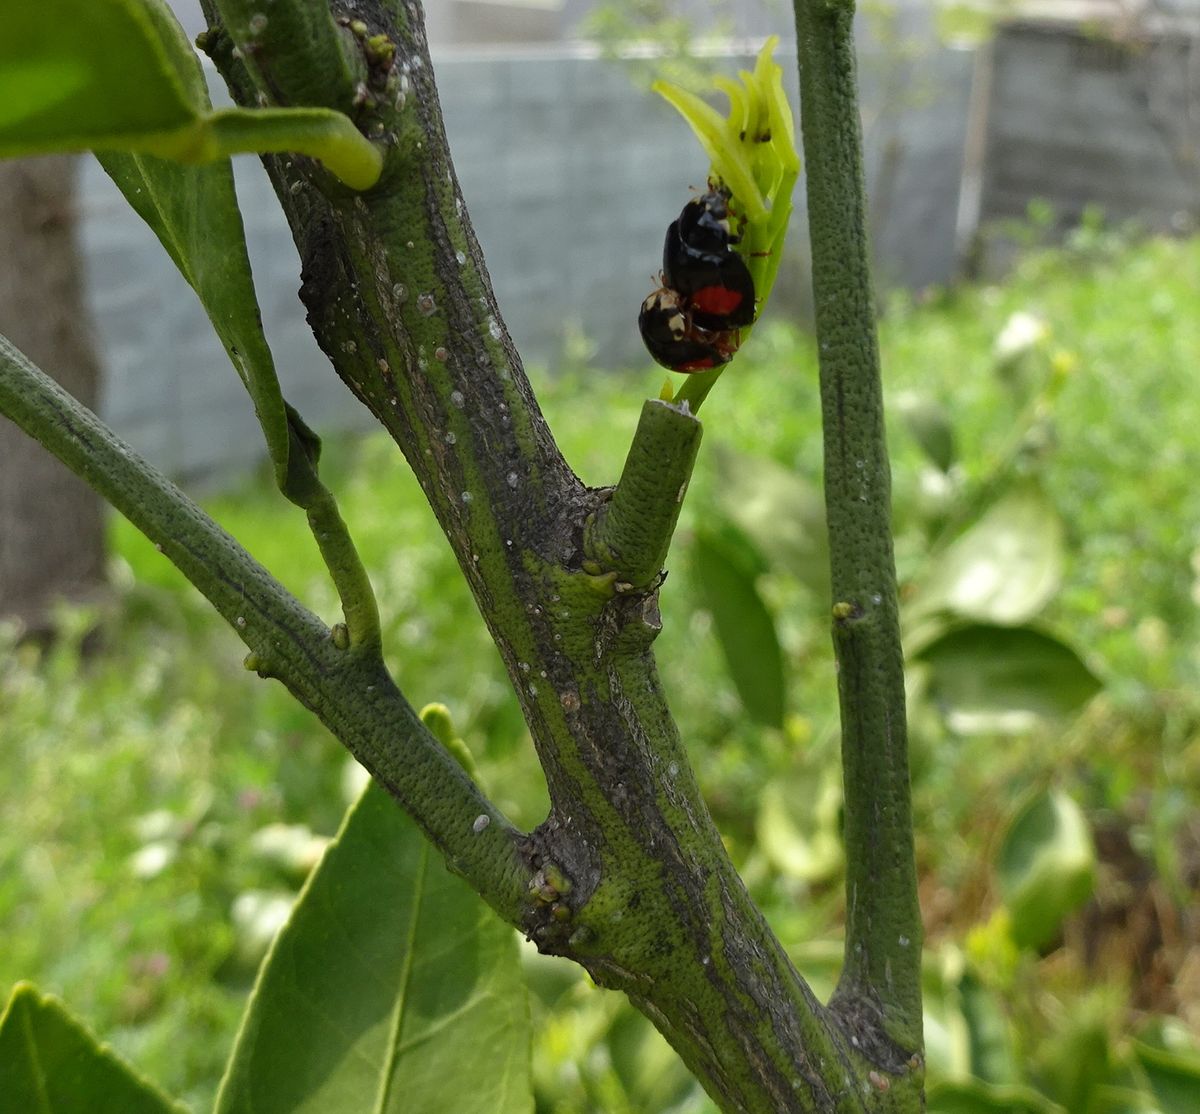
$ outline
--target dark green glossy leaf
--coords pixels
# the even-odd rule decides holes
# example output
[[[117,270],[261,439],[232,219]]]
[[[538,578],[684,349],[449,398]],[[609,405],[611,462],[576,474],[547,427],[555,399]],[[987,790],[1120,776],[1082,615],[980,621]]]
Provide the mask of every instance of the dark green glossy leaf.
[[[182,1114],[183,1108],[173,1103],[95,1039],[56,999],[42,995],[29,984],[18,984],[0,1021],[0,1109],[13,1114]]]
[[[773,727],[782,727],[785,702],[785,683],[782,652],[777,637],[774,620],[758,592],[756,580],[761,561],[747,557],[753,550],[745,539],[732,531],[721,532],[710,528],[697,531],[692,548],[692,559],[703,606],[710,611],[731,678],[747,713],[757,722]]]
[[[1023,947],[1040,948],[1056,937],[1063,919],[1090,896],[1094,879],[1095,855],[1086,818],[1072,799],[1058,791],[1042,791],[1028,801],[1013,820],[1000,847],[996,865],[1003,901],[1010,914],[1010,929],[1014,942]]]
[[[514,936],[460,879],[450,875],[419,832],[385,792],[371,782],[349,814],[342,829],[304,889],[291,918],[272,947],[255,988],[216,1106],[217,1114],[322,1114],[332,1111],[372,1111],[384,1114],[528,1114],[533,1109],[529,1077],[529,1016]]]
[[[914,659],[929,666],[928,692],[954,730],[964,733],[1016,732],[1033,728],[1041,719],[1074,716],[1101,688],[1100,682],[1068,644],[1034,626],[1005,627],[988,624],[959,626],[935,637],[914,655]]]
[[[1032,619],[1056,593],[1061,583],[1065,554],[1064,528],[1057,511],[1037,487],[1029,485],[1010,492],[987,510],[977,522],[937,557],[922,577],[914,608],[922,614],[941,609],[967,618],[1004,625],[1016,625]]]

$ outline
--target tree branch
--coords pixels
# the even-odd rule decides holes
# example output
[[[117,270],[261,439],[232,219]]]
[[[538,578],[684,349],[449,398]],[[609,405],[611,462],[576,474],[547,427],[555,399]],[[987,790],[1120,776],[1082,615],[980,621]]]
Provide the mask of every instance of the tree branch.
[[[510,923],[522,922],[533,872],[524,858],[524,838],[479,791],[444,747],[427,731],[386,672],[374,650],[338,647],[327,626],[304,608],[232,538],[172,484],[142,460],[93,415],[40,371],[4,338],[0,336],[0,410],[77,473],[152,540],[231,625],[250,650],[247,665],[284,683],[401,803],[451,865]]]
[[[830,1009],[850,1018],[875,1017],[887,1039],[914,1055],[922,1048],[920,973],[921,927],[912,836],[902,655],[891,528],[890,477],[868,252],[853,39],[853,4],[842,0],[796,0],[802,115],[825,444],[825,485],[832,572],[833,624],[842,721],[847,865],[847,925],[845,967]]]
[[[593,567],[598,574],[612,573],[618,586],[644,588],[660,575],[682,506],[701,439],[702,427],[686,403],[680,406],[654,398],[646,402],[619,482],[610,500],[602,504],[586,522],[584,534],[585,567]]]

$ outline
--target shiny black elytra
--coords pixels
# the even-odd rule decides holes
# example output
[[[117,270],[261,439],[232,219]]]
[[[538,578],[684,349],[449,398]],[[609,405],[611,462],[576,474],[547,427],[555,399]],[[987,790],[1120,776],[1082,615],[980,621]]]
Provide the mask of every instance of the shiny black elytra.
[[[732,248],[741,238],[733,229],[729,205],[730,193],[722,187],[711,184],[707,192],[691,200],[666,232],[663,254],[662,286],[644,301],[639,316],[639,329],[648,351],[657,362],[673,371],[692,372],[721,366],[731,359],[740,344],[739,329],[753,322],[755,315],[754,283],[744,260]]]
[[[695,324],[710,331],[724,331],[750,325],[755,317],[755,292],[753,280],[745,261],[732,247],[742,239],[732,228],[728,190],[711,187],[706,193],[691,200],[668,229],[663,252],[663,285],[682,295],[691,311]]]

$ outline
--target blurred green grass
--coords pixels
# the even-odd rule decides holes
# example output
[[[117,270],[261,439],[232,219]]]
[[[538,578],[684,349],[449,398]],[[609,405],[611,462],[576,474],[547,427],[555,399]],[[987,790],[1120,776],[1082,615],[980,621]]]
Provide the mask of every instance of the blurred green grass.
[[[1097,826],[1122,830],[1177,902],[1196,901],[1200,835],[1188,826],[1200,802],[1200,716],[1196,614],[1200,591],[1200,241],[1132,240],[1099,228],[1083,229],[1064,250],[1031,252],[1005,282],[890,298],[881,324],[886,392],[940,403],[954,423],[961,491],[983,481],[1010,447],[1039,381],[1059,377],[1052,410],[1036,415],[1028,457],[1069,529],[1065,584],[1048,612],[1106,681],[1106,691],[1076,723],[1005,740],[954,737],[926,716],[913,718],[914,788],[924,905],[933,943],[967,941],[996,904],[990,859],[1007,817],[1033,786],[1069,787]],[[59,995],[166,1089],[204,1110],[218,1079],[254,969],[232,911],[240,894],[294,892],[297,872],[255,849],[254,834],[277,822],[332,834],[345,804],[346,761],[335,742],[277,686],[242,670],[240,645],[158,553],[123,521],[111,523],[116,603],[100,612],[63,612],[64,638],[45,652],[5,636],[0,649],[0,720],[5,727],[0,808],[0,994],[21,977]],[[763,730],[745,717],[696,591],[688,557],[695,526],[715,506],[728,453],[771,459],[819,484],[821,449],[814,341],[769,315],[704,408],[705,442],[663,588],[659,658],[669,698],[729,846],[786,944],[831,978],[842,905],[836,873],[804,880],[781,873],[762,850],[759,802],[769,784],[813,801],[836,774],[836,698],[823,599],[785,569],[768,573],[762,590],[776,611],[791,678],[785,730]],[[544,815],[545,790],[497,655],[417,485],[388,441],[375,436],[328,444],[323,467],[370,570],[383,613],[389,662],[412,704],[449,704],[499,804],[529,827]],[[671,1060],[659,1061],[638,1020],[564,971],[530,960],[542,1032],[537,1060],[542,1110],[706,1110]],[[640,406],[660,385],[655,373],[565,369],[531,374],[548,419],[573,467],[592,485],[613,482]],[[338,609],[301,515],[262,481],[204,501],[212,514],[310,606],[332,622]],[[890,420],[900,572],[911,578],[927,559],[929,518],[941,499],[921,450],[892,407]],[[1078,994],[1092,941],[1069,929],[1067,957],[1041,969],[1045,994]],[[1116,1025],[1140,1011],[1173,1007],[1169,993],[1147,1000],[1130,957],[1103,975],[1117,986]],[[1015,361],[997,357],[996,340],[1018,313],[1040,322],[1041,340]],[[1200,960],[1196,939],[1184,938],[1171,961]],[[1045,1022],[1045,1004],[1020,1022],[1032,1031]]]

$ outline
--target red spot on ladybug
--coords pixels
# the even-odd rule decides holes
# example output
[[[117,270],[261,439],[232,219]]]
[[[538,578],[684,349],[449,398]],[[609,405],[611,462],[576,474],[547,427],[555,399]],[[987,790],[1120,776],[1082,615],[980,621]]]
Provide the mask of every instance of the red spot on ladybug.
[[[724,286],[707,286],[697,290],[690,296],[690,303],[694,312],[699,312],[711,317],[717,317],[727,321],[736,315],[739,308],[744,305],[746,300],[743,293]]]

